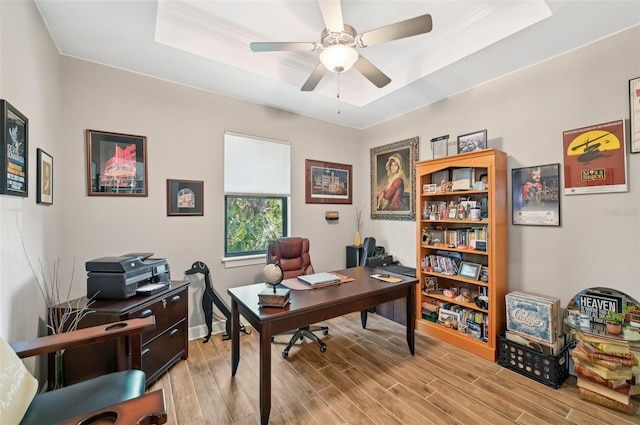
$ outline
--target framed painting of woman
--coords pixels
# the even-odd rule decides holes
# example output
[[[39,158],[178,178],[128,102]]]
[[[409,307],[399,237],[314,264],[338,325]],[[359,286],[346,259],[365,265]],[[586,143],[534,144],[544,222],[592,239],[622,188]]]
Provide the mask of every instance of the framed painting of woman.
[[[408,139],[375,148],[370,149],[371,163],[371,219],[402,220],[415,220],[415,169],[414,165],[418,158],[418,137]]]

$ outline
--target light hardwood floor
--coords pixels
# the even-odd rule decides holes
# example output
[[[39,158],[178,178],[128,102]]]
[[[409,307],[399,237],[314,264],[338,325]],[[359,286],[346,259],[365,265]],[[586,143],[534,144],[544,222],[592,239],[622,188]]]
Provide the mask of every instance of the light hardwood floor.
[[[331,331],[323,339],[328,345],[326,353],[320,353],[317,345],[307,341],[294,345],[287,360],[281,357],[281,352],[288,339],[280,335],[272,345],[272,404],[270,424],[382,424],[471,424],[476,425],[525,424],[636,425],[640,423],[640,400],[635,396],[633,400],[634,415],[630,416],[579,399],[575,379],[571,376],[557,391],[450,345],[416,332],[416,355],[410,356],[404,335],[404,327],[378,315],[370,314],[366,330],[361,329],[359,312],[326,321]],[[259,424],[258,377],[258,333],[241,334],[241,360],[236,376],[232,378],[230,371],[230,341],[221,341],[221,334],[215,335],[204,345],[200,339],[189,342],[189,360],[180,362],[149,389],[164,388],[169,424],[188,425]]]

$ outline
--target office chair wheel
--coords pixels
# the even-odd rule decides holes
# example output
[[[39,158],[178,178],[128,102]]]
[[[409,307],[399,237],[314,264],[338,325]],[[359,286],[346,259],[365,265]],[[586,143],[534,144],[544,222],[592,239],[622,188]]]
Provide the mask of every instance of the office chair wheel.
[[[328,336],[329,331],[328,329],[324,329],[322,332],[322,334],[326,336],[327,334]]]
[[[325,352],[327,348],[326,345],[322,345],[324,346],[320,346],[320,350],[321,352]]]
[[[289,351],[290,350],[287,349],[283,350],[282,355],[283,358],[287,358],[288,356]]]

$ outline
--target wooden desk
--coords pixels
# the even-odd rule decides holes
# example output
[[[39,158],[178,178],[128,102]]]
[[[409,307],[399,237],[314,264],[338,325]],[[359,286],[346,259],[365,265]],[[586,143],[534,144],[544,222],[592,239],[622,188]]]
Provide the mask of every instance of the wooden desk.
[[[228,289],[228,293],[231,297],[232,321],[231,325],[232,341],[232,376],[235,376],[240,360],[240,333],[239,319],[240,313],[260,334],[260,384],[260,415],[262,425],[268,424],[271,407],[271,337],[279,333],[315,323],[356,311],[362,310],[395,299],[406,298],[407,306],[407,316],[406,337],[410,352],[413,356],[415,343],[414,333],[415,325],[415,285],[418,281],[414,278],[398,275],[404,282],[392,284],[368,277],[376,271],[367,267],[358,267],[335,272],[355,278],[355,281],[311,290],[291,291],[291,302],[286,308],[259,307],[258,302],[258,293],[265,289],[265,284],[261,283]]]

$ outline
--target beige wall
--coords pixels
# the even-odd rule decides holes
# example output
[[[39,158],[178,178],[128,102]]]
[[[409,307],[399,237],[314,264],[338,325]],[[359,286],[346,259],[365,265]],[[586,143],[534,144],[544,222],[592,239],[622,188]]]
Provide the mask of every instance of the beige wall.
[[[489,147],[507,151],[509,172],[513,168],[563,162],[561,131],[622,119],[629,125],[628,80],[640,76],[640,26],[596,43],[465,92],[364,131],[365,148],[369,148],[413,136],[420,136],[420,159],[431,159],[430,139],[448,133],[453,141],[459,135],[487,128]],[[615,287],[640,300],[640,154],[628,155],[629,189],[628,193],[561,196],[561,227],[509,226],[509,290],[528,290],[561,297],[564,306],[579,290],[594,286]],[[413,224],[376,221],[369,224],[372,233],[404,262],[415,261]],[[369,153],[362,149],[360,161],[366,161]],[[360,186],[367,184],[364,178],[359,181]],[[455,152],[455,143],[449,150]]]
[[[55,261],[61,255],[62,199],[61,195],[64,191],[59,172],[65,165],[61,147],[62,116],[61,111],[62,100],[61,93],[62,60],[43,23],[36,7],[31,1],[0,1],[0,98],[5,99],[29,119],[29,131],[28,148],[29,197],[25,198],[5,195],[0,196],[0,248],[0,337],[12,341],[34,337],[39,327],[38,319],[44,310],[44,304],[24,255],[17,227],[21,227],[30,260],[37,266],[38,259]],[[50,206],[36,204],[36,148],[41,148],[54,158],[54,204]]]
[[[85,294],[84,262],[97,257],[147,250],[170,260],[173,278],[179,279],[195,259],[209,264],[216,289],[224,295],[227,288],[259,280],[261,265],[228,269],[223,266],[222,139],[225,130],[289,141],[292,145],[292,233],[311,238],[314,265],[319,271],[344,267],[345,246],[354,242],[353,206],[304,204],[304,158],[354,164],[354,204],[369,207],[369,149],[415,136],[420,136],[420,159],[430,158],[429,138],[444,134],[456,135],[487,128],[490,146],[508,152],[510,167],[561,162],[561,130],[628,117],[627,80],[636,77],[640,68],[639,27],[363,131],[340,126],[83,61],[59,56],[32,2],[0,2],[0,71],[0,93],[30,118],[30,155],[33,160],[37,146],[54,156],[54,206],[46,207],[35,204],[35,160],[30,161],[30,198],[0,197],[2,251],[0,255],[0,336],[14,341],[37,334],[37,315],[44,311],[17,237],[16,220],[21,224],[32,257],[62,258],[65,277],[75,255],[76,263],[74,296]],[[562,197],[562,228],[509,226],[509,267],[510,289],[525,289],[562,297],[564,303],[581,288],[594,285],[614,286],[639,298],[640,204],[640,155],[629,156],[630,193]],[[149,194],[147,198],[86,197],[84,131],[92,129],[142,135],[148,137]],[[404,264],[415,263],[415,222],[365,220],[363,235],[372,235]],[[166,217],[166,178],[204,180],[204,217]],[[203,319],[199,308],[203,281],[195,280],[190,289],[192,336],[202,332]],[[323,213],[328,209],[341,211],[340,222],[327,224]],[[15,33],[24,34],[20,44],[16,44]]]

